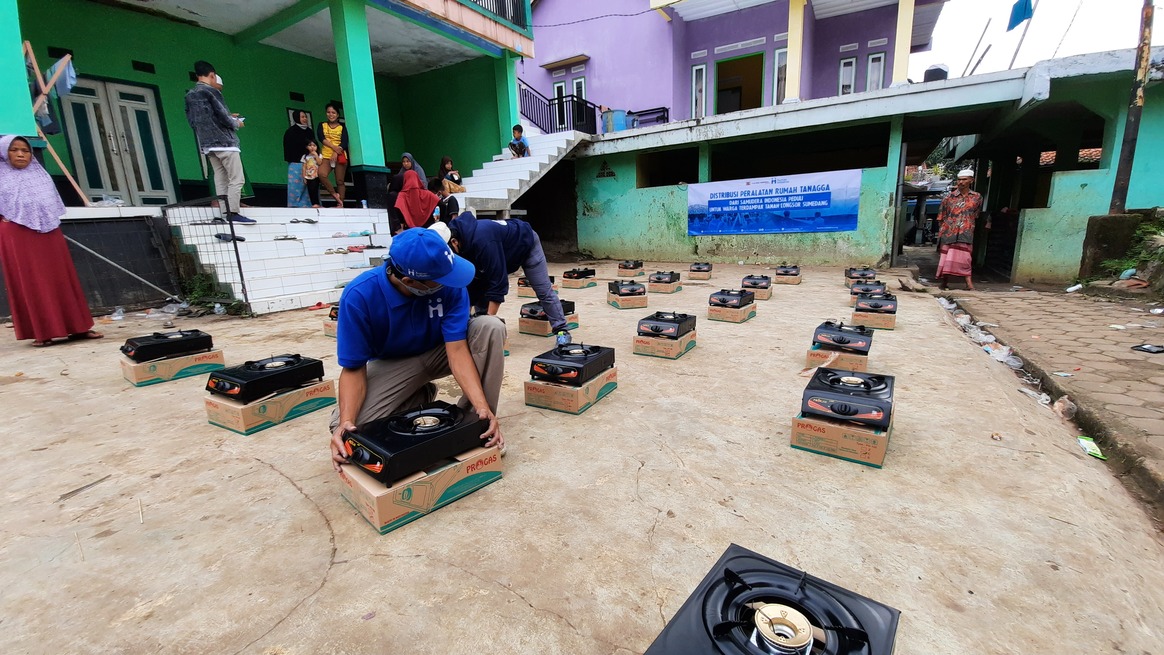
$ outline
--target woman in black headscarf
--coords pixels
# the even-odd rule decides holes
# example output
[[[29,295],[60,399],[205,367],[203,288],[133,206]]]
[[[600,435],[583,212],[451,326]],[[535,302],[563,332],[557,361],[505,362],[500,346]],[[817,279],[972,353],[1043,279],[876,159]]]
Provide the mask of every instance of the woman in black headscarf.
[[[287,129],[283,137],[283,144],[285,160],[288,164],[287,183],[287,206],[294,208],[310,208],[312,204],[303,175],[303,166],[302,159],[307,153],[307,144],[315,141],[307,112],[299,109],[295,113],[295,123]]]

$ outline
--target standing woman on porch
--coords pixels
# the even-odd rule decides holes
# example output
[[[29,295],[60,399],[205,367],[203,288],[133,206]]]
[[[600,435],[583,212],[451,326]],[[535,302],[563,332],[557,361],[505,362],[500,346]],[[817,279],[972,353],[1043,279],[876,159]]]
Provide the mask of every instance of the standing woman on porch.
[[[346,192],[345,181],[349,159],[348,155],[349,137],[345,124],[341,123],[338,108],[332,103],[328,103],[325,108],[327,120],[319,124],[316,135],[322,148],[320,153],[322,161],[319,170],[319,178],[324,187],[336,200],[338,208],[343,208],[344,196]],[[333,187],[329,175],[334,168],[336,176],[336,183]]]
[[[307,112],[302,110],[294,111],[295,123],[288,128],[283,137],[283,144],[286,161],[288,165],[287,182],[287,206],[293,208],[309,208],[313,205],[304,179],[302,158],[307,154],[307,143],[315,142]]]
[[[49,346],[59,339],[98,339],[104,336],[91,329],[94,324],[60,226],[60,219],[66,210],[50,176],[33,156],[29,142],[21,136],[0,136],[0,259],[17,340],[33,339],[33,347]]]
[[[975,290],[971,279],[973,243],[975,224],[981,212],[983,200],[981,195],[971,190],[974,179],[974,172],[968,168],[958,173],[956,187],[942,202],[937,219],[940,226],[938,236],[940,258],[937,271],[941,289],[948,289],[948,276],[963,277],[968,290]],[[990,230],[990,223],[988,218],[985,228]]]

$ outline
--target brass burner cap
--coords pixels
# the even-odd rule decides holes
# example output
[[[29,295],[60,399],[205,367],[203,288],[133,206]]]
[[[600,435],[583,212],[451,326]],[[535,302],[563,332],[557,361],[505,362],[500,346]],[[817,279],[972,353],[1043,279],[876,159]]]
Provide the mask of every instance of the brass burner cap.
[[[278,360],[269,362],[264,365],[264,368],[277,368],[282,367],[287,365],[287,361]]]
[[[788,606],[776,604],[766,604],[757,609],[753,617],[754,622],[763,638],[774,644],[789,648],[803,648],[811,644],[813,639],[812,626],[808,619],[800,612]]]
[[[858,377],[852,376],[842,376],[839,381],[842,384],[854,386],[859,386],[864,383],[863,379]]]
[[[413,422],[414,426],[424,428],[435,427],[440,424],[440,419],[437,417],[425,415],[415,418]]]

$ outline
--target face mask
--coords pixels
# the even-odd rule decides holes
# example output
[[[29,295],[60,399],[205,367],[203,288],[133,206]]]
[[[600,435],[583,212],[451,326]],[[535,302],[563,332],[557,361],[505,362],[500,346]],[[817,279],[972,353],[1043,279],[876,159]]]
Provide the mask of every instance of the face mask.
[[[215,80],[217,85],[221,86],[223,85],[223,81],[221,77],[220,76],[216,74],[215,76]]]
[[[420,288],[404,285],[409,291],[413,295],[417,297],[424,297],[433,295],[439,292],[444,288],[442,284],[432,288]]]

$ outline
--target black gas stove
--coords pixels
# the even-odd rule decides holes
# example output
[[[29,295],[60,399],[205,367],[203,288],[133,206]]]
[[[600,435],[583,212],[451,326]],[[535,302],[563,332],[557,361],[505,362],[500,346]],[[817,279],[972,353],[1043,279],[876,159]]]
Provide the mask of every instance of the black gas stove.
[[[330,307],[328,316],[330,320],[334,321],[338,321],[339,309],[338,304],[334,304]]]
[[[885,282],[875,281],[864,281],[854,282],[850,287],[850,294],[855,296],[861,294],[880,294],[888,292]]]
[[[846,269],[845,275],[846,280],[874,280],[878,274],[875,269],[868,267],[851,267]]]
[[[665,272],[660,271],[651,274],[648,278],[649,282],[666,284],[675,283],[680,281],[680,273],[673,271]]]
[[[741,286],[746,289],[766,289],[771,287],[771,278],[766,275],[747,275],[742,280]]]
[[[803,393],[801,411],[806,416],[814,416],[857,423],[880,429],[887,429],[891,423],[892,413],[894,377],[890,376],[825,368],[818,368]]]
[[[746,290],[719,290],[721,291],[710,294],[709,303],[712,306],[721,306],[737,308],[745,306],[753,303],[755,298],[754,292]]]
[[[713,270],[713,266],[711,263],[703,262],[699,262],[690,264],[689,269],[690,272],[709,272]]]
[[[171,332],[156,332],[150,335],[128,338],[120,348],[121,352],[136,362],[145,362],[209,351],[213,348],[212,336],[199,330],[180,330]]]
[[[874,334],[874,330],[862,326],[846,325],[841,322],[825,321],[814,332],[813,345],[820,345],[823,349],[868,354]]]
[[[530,372],[533,379],[573,386],[581,386],[615,364],[615,352],[613,348],[580,344],[560,345],[549,351],[533,358],[531,362]]]
[[[212,393],[229,397],[245,404],[281,391],[299,388],[309,382],[322,379],[324,375],[323,361],[294,354],[285,354],[257,361],[247,361],[243,365],[224,369],[211,373],[206,384],[206,390]]]
[[[562,276],[566,279],[584,279],[594,277],[596,274],[596,270],[592,268],[576,268],[564,272]]]
[[[618,268],[624,270],[628,270],[643,269],[643,260],[623,260],[618,264]]]
[[[637,334],[641,336],[647,336],[662,337],[670,339],[678,339],[689,333],[695,329],[696,319],[694,315],[671,312],[656,312],[638,321]]]
[[[892,655],[900,614],[897,610],[736,545],[732,544],[643,655]]]
[[[345,443],[349,462],[362,468],[379,481],[388,484],[484,444],[480,437],[488,427],[488,422],[478,418],[475,413],[441,401],[435,402],[371,422],[354,431],[345,433]]]
[[[537,302],[530,302],[522,305],[520,309],[520,317],[538,320],[549,320],[542,306]],[[575,312],[575,303],[571,301],[559,299],[564,315],[568,316]]]
[[[799,265],[780,265],[774,269],[774,274],[777,276],[796,276],[800,275],[800,269]]]
[[[612,281],[607,284],[609,292],[618,296],[640,296],[646,294],[646,288],[643,284],[635,282]]]
[[[869,294],[861,294],[856,297],[855,309],[864,312],[876,313],[895,314],[898,306],[898,302],[895,295],[887,293],[873,293]]]
[[[522,287],[532,287],[527,277],[523,276],[518,278],[517,286]],[[551,285],[555,283],[555,276],[548,276]]]

